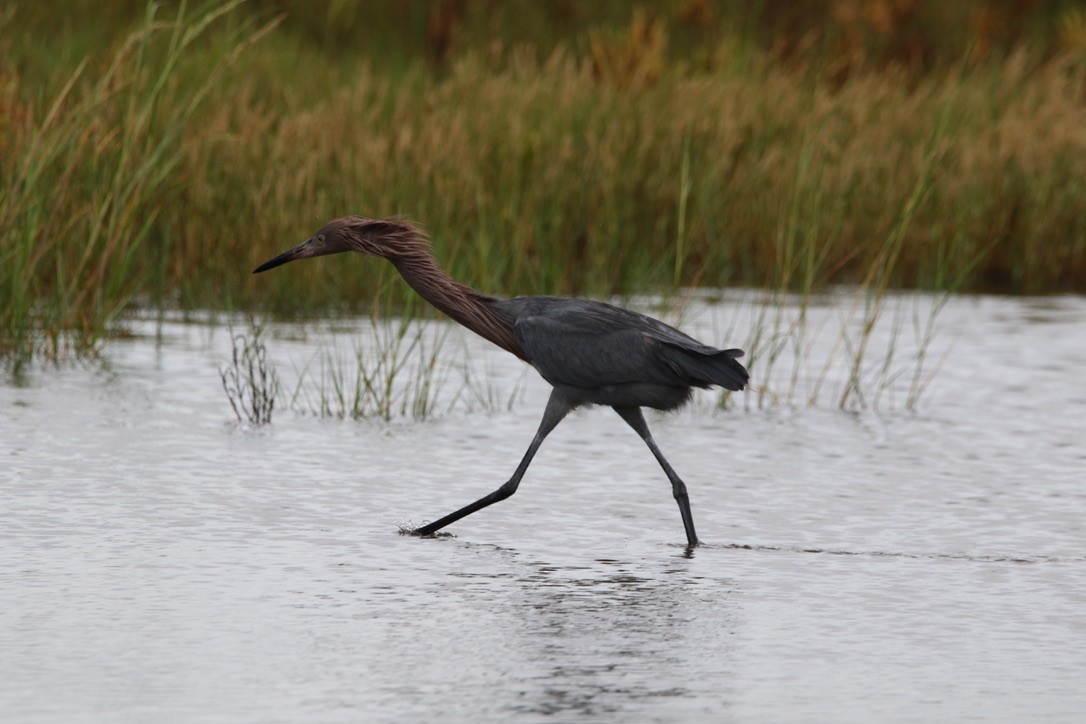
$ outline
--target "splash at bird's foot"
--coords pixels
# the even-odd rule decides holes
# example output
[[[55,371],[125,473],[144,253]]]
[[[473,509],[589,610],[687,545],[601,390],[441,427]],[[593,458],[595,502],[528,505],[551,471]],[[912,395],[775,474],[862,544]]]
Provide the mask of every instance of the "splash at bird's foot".
[[[408,535],[423,538],[451,538],[456,537],[451,533],[442,531],[428,532],[422,531],[425,526],[418,528],[412,528],[401,525],[398,531],[400,535]]]

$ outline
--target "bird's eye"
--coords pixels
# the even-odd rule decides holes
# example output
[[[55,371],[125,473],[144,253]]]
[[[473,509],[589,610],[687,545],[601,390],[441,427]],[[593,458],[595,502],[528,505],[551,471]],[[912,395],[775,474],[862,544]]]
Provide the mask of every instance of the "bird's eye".
[[[324,244],[325,240],[325,235],[320,233],[317,237],[317,242],[320,244]]]

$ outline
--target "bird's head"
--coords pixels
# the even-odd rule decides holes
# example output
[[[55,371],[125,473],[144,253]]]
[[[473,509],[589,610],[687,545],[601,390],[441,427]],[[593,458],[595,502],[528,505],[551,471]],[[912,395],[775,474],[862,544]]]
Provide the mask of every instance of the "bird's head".
[[[253,273],[259,273],[294,260],[351,251],[390,258],[395,258],[426,245],[425,236],[421,229],[407,220],[395,218],[385,219],[372,219],[356,216],[345,216],[330,221],[313,235],[297,246],[271,259],[254,269]]]

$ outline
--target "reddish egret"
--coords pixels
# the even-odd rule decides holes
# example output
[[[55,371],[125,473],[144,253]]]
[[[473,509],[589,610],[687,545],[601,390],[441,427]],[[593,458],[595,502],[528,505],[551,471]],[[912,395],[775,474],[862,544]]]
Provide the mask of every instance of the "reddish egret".
[[[413,531],[416,535],[429,535],[464,517],[512,495],[544,439],[571,410],[586,405],[610,405],[643,439],[669,478],[681,514],[689,547],[698,544],[686,487],[660,451],[644,420],[642,406],[670,412],[688,402],[694,387],[705,388],[715,385],[731,390],[743,390],[750,376],[737,360],[744,352],[737,349],[719,350],[703,344],[676,329],[653,318],[601,302],[563,297],[533,296],[502,300],[487,296],[451,279],[433,258],[425,232],[410,221],[349,216],[333,220],[306,241],[255,268],[255,274],[295,260],[350,251],[387,258],[418,294],[457,322],[532,365],[553,386],[540,426],[512,477],[493,492],[460,509]]]

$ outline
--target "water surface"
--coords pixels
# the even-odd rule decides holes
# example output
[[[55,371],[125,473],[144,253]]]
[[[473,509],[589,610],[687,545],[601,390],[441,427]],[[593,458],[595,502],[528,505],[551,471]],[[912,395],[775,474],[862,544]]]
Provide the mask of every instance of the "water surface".
[[[235,425],[217,374],[231,347],[227,331],[195,323],[136,324],[136,338],[109,346],[107,365],[38,371],[0,389],[0,720],[16,722],[345,722],[443,718],[450,721],[612,720],[853,721],[1079,721],[1086,708],[1086,397],[1086,299],[957,299],[942,312],[932,355],[948,354],[916,411],[840,412],[829,395],[815,407],[782,405],[760,410],[750,398],[721,413],[708,395],[680,415],[649,418],[660,445],[689,486],[703,546],[686,555],[681,522],[665,478],[640,440],[608,409],[574,414],[549,437],[515,497],[451,526],[454,537],[426,541],[396,534],[401,525],[419,525],[494,489],[511,473],[536,427],[548,387],[531,375],[510,409],[453,409],[437,420],[343,421],[278,410],[271,427]],[[522,363],[465,337],[469,361],[507,398],[522,377]],[[306,359],[322,335],[284,324],[267,342],[284,376]],[[729,326],[747,324],[724,307],[698,306],[684,326],[723,346]],[[821,359],[815,355],[801,383],[816,379]]]

